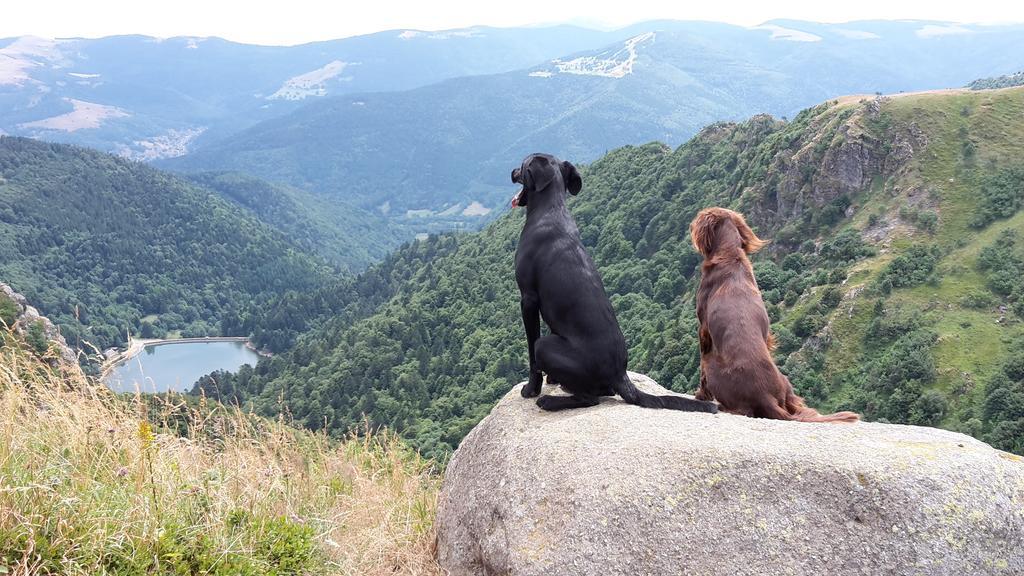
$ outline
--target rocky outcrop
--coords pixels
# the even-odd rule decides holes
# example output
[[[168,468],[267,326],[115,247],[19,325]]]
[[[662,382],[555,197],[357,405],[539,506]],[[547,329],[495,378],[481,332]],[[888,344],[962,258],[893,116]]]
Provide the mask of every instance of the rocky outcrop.
[[[820,107],[796,140],[779,152],[768,167],[767,176],[759,185],[766,188],[753,196],[764,198],[763,205],[753,207],[751,214],[755,221],[781,226],[809,210],[819,210],[844,197],[850,199],[870,189],[875,177],[892,178],[908,168],[912,159],[927,145],[927,136],[915,123],[892,125],[883,110],[887,98],[877,98],[854,105],[825,104]]]
[[[929,428],[865,423],[851,425],[799,423],[643,409],[610,397],[594,408],[555,413],[544,413],[513,389],[461,443],[446,471],[436,520],[439,560],[450,575],[762,575],[969,575],[1024,574],[1024,459],[994,449],[965,435]],[[651,379],[631,374],[638,387],[664,393]]]
[[[25,297],[6,284],[0,283],[0,300],[8,301],[14,304],[15,310],[14,321],[12,327],[15,332],[24,336],[33,325],[40,324],[44,335],[51,344],[50,349],[53,354],[53,360],[71,366],[78,366],[77,354],[67,343],[57,327],[47,318],[39,314],[38,310],[28,304]]]

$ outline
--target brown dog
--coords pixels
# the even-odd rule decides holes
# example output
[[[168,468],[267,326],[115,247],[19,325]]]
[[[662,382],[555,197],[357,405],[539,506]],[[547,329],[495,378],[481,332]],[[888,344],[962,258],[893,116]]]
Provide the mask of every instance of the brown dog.
[[[701,378],[697,398],[703,400],[716,399],[724,411],[745,416],[811,422],[854,422],[860,417],[852,411],[823,415],[805,405],[803,399],[795,394],[791,384],[775,365],[770,352],[775,345],[769,330],[770,322],[747,255],[760,249],[766,243],[757,237],[738,212],[716,207],[702,210],[690,225],[692,243],[704,258],[701,282],[697,296],[697,309],[701,355]]]

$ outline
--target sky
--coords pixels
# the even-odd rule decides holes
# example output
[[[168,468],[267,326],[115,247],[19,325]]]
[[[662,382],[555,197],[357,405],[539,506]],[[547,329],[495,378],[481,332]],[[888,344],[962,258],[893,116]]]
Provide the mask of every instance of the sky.
[[[866,19],[921,19],[973,23],[1024,22],[1024,3],[1004,0],[941,1],[863,0],[846,1],[812,0],[763,1],[753,0],[715,0],[711,1],[631,0],[627,2],[598,2],[594,0],[520,0],[497,2],[490,0],[276,0],[3,0],[0,38],[32,34],[45,37],[97,37],[119,34],[142,34],[159,37],[186,36],[217,36],[240,42],[274,45],[289,45],[396,29],[436,30],[481,25],[506,27],[570,22],[591,27],[612,28],[652,19],[709,20],[751,26],[773,19],[786,18],[835,23]]]

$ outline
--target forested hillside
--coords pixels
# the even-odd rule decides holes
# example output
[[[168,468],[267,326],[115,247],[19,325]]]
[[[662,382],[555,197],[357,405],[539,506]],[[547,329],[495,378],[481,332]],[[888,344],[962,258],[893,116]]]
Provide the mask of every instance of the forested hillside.
[[[254,214],[188,182],[146,166],[82,148],[0,136],[0,277],[56,322],[71,345],[80,347],[85,341],[101,348],[125,342],[127,332],[145,337],[174,333],[191,337],[238,331],[236,319],[290,291],[310,292],[322,285],[331,268],[275,229],[262,223]]]
[[[719,204],[743,210],[771,246],[755,258],[755,267],[779,344],[776,358],[802,394],[821,409],[856,409],[868,419],[934,425],[963,430],[1006,449],[1024,452],[1024,371],[1020,371],[1024,305],[1024,216],[1019,211],[1024,183],[1024,89],[913,95],[896,98],[834,100],[804,112],[787,124],[762,115],[741,124],[715,124],[675,151],[658,144],[617,149],[584,170],[584,191],[569,204],[599,267],[630,345],[630,366],[681,392],[696,387],[698,366],[693,294],[700,260],[688,240],[688,223],[701,207]],[[509,387],[526,376],[526,354],[511,263],[524,214],[520,211],[505,216],[480,233],[437,238],[405,247],[394,260],[406,267],[401,273],[375,277],[393,293],[374,313],[356,322],[346,316],[302,337],[294,350],[233,378],[219,373],[205,383],[206,391],[251,401],[262,413],[275,413],[282,397],[290,413],[310,427],[344,430],[367,414],[374,423],[395,427],[431,456],[448,452]]]
[[[363,210],[339,198],[326,200],[304,190],[280,184],[273,184],[245,174],[225,172],[205,172],[188,176],[190,181],[213,191],[253,213],[264,223],[276,229],[309,253],[317,254],[347,271],[360,271],[370,264],[381,260],[411,234],[397,225],[388,222],[378,214]]]

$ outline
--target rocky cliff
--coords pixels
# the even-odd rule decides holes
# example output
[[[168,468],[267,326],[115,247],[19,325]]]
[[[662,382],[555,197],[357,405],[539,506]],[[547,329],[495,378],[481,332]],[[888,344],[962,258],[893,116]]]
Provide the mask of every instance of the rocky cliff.
[[[775,140],[770,147],[786,153],[775,154],[767,164],[764,174],[742,193],[753,200],[748,207],[755,221],[772,227],[781,226],[808,212],[817,212],[831,205],[849,207],[856,197],[871,189],[873,182],[897,177],[908,170],[911,160],[928,145],[928,135],[914,122],[893,124],[883,109],[890,99],[885,97],[867,98],[848,97],[841,100],[831,101],[805,111],[781,131],[770,116],[757,116],[748,123],[748,130],[762,123],[765,129],[754,133],[754,139]]]

